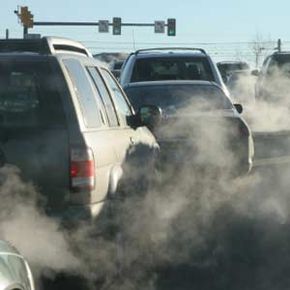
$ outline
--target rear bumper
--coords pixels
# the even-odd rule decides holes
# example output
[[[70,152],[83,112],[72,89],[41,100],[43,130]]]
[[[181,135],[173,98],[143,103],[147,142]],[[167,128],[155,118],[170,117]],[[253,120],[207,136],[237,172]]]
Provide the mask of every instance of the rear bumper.
[[[57,219],[61,221],[62,224],[67,225],[77,225],[78,223],[85,222],[90,222],[88,223],[95,221],[101,214],[104,210],[105,204],[104,200],[103,202],[99,202],[94,204],[80,205],[69,205],[61,209],[49,209],[46,211],[48,215],[49,216]]]
[[[175,146],[173,142],[168,141],[164,142],[159,142],[160,146],[160,157],[158,161],[158,168],[165,169],[173,165],[177,168],[181,166],[184,167],[190,167],[193,169],[206,168],[219,169],[227,171],[233,173],[234,176],[240,175],[244,175],[250,172],[253,166],[254,150],[254,145],[252,135],[250,135],[242,141],[238,140],[233,141],[229,149],[229,153],[232,153],[234,158],[230,164],[220,164],[215,160],[208,160],[204,157],[202,162],[197,158],[198,152],[192,147],[184,146]],[[221,154],[217,150],[216,154]]]

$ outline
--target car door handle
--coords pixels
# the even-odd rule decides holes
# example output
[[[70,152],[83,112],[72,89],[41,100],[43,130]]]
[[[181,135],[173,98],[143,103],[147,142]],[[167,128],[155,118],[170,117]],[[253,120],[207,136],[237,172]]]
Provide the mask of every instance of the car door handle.
[[[130,141],[131,145],[134,145],[135,143],[135,139],[132,137],[130,137]]]

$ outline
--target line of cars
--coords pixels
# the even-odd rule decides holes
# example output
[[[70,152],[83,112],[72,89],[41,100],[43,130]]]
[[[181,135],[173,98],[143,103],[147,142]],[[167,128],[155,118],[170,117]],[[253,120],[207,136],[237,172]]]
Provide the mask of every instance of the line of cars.
[[[289,112],[290,60],[290,52],[280,50],[272,53],[266,57],[260,70],[251,71],[245,63],[237,61],[233,62],[222,62],[217,64],[223,74],[232,98],[248,106],[247,117],[252,129],[256,151],[255,158],[255,166],[271,165],[284,163],[288,164],[290,153],[289,140],[290,136],[288,110]]]
[[[273,101],[273,102],[280,101],[279,96],[285,99],[285,96],[288,100],[288,89],[289,83],[288,83],[290,72],[290,51],[275,51],[266,57],[263,62],[261,69],[251,70],[249,65],[245,62],[241,61],[223,61],[216,63],[224,82],[232,94],[235,88],[242,78],[253,76],[255,77],[254,82],[250,82],[254,84],[254,97],[256,100]]]
[[[32,181],[45,197],[45,210],[47,214],[70,222],[84,219],[97,220],[122,191],[132,188],[136,191],[142,191],[147,186],[154,171],[156,161],[172,166],[184,164],[190,157],[195,156],[195,147],[187,150],[192,141],[185,132],[193,130],[192,124],[207,123],[209,127],[223,120],[223,128],[231,135],[227,145],[236,158],[235,168],[229,168],[243,175],[251,170],[254,151],[251,132],[247,124],[240,115],[243,106],[237,104],[233,104],[216,66],[207,53],[202,49],[171,48],[140,50],[129,55],[122,67],[119,84],[107,68],[100,65],[83,45],[77,42],[61,38],[45,37],[40,39],[20,40],[0,40],[0,153],[2,165],[9,164],[16,166],[21,170],[21,176],[24,181]],[[164,135],[166,126],[176,124],[176,120],[182,123],[182,130],[173,130],[174,135]],[[19,290],[34,289],[26,287]],[[194,167],[195,160],[190,158]]]

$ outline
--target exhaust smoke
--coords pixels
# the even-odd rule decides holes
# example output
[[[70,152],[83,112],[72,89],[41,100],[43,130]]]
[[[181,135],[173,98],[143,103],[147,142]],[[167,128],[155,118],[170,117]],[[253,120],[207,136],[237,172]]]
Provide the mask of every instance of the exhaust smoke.
[[[99,223],[68,232],[62,229],[56,221],[45,216],[38,206],[38,194],[33,186],[21,181],[16,170],[10,167],[1,169],[1,196],[0,231],[3,238],[12,242],[33,265],[36,270],[41,272],[48,268],[67,273],[76,273],[91,282],[92,289],[205,289],[287,289],[290,285],[287,273],[290,266],[288,254],[290,248],[289,219],[290,200],[289,195],[289,179],[290,169],[286,167],[275,167],[255,168],[251,174],[237,177],[231,175],[231,170],[222,170],[222,168],[230,168],[237,163],[229,145],[229,139],[232,133],[227,130],[229,124],[221,118],[196,119],[191,117],[184,120],[178,120],[163,131],[164,139],[173,139],[176,134],[186,136],[190,140],[186,157],[181,164],[164,163],[162,171],[155,173],[154,185],[144,195],[132,192],[126,194],[126,198],[115,201],[110,212],[113,216],[113,222],[109,219]],[[246,117],[254,128],[269,130],[288,128],[286,115],[282,103],[263,101],[255,101],[256,110],[245,110]],[[137,176],[141,166],[134,166],[129,171]],[[108,225],[106,234],[99,235],[98,229]],[[193,162],[197,162],[198,166],[193,166]],[[223,165],[214,169],[214,165]]]

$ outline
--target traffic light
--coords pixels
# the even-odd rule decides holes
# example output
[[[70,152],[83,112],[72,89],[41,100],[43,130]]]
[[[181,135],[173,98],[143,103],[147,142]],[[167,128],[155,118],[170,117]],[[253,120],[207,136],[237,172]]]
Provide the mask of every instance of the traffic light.
[[[170,36],[176,36],[176,19],[173,18],[169,18],[167,21],[167,35]]]
[[[27,6],[21,6],[20,11],[20,16],[19,16],[22,23],[24,27],[28,28],[32,28],[33,26],[33,16],[30,11],[29,11]]]
[[[113,20],[113,35],[121,35],[121,30],[122,22],[120,17],[114,17]]]

